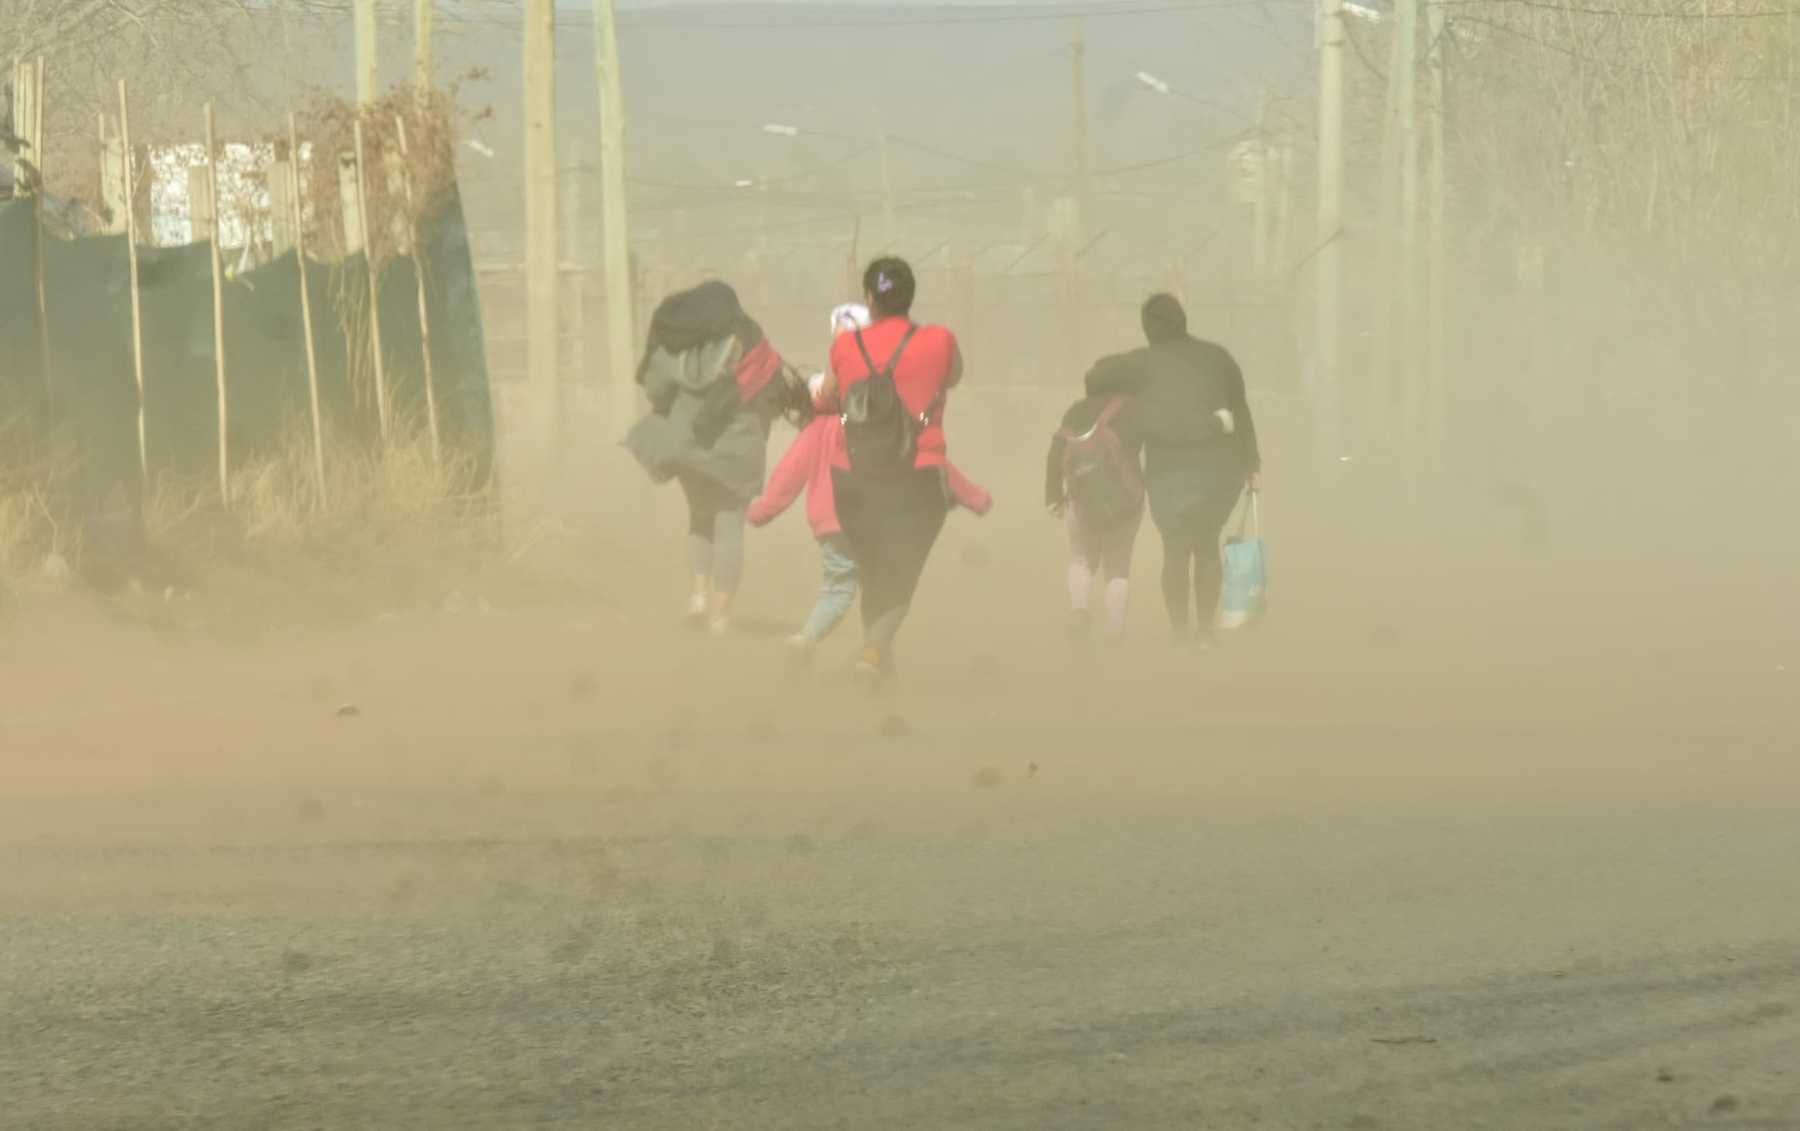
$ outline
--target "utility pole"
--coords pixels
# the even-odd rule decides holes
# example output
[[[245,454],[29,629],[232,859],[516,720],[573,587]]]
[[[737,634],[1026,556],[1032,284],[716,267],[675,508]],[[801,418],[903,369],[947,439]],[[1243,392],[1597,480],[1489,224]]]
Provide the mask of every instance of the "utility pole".
[[[366,107],[377,98],[378,54],[376,10],[376,0],[354,0],[354,28],[357,105]]]
[[[1074,143],[1075,151],[1076,197],[1078,209],[1078,231],[1084,233],[1080,238],[1085,240],[1085,233],[1091,224],[1092,195],[1088,129],[1087,89],[1085,75],[1085,35],[1083,22],[1077,19],[1071,45]]]
[[[433,30],[434,0],[415,0],[414,11],[415,49],[415,88],[422,101],[434,87],[434,49]]]
[[[638,400],[636,389],[636,346],[626,186],[625,149],[626,122],[614,0],[595,0],[595,50],[601,121],[601,191],[609,370],[613,394],[614,427],[621,430],[636,415]]]
[[[1257,183],[1253,206],[1252,256],[1255,280],[1258,288],[1265,287],[1270,277],[1271,242],[1275,184],[1274,153],[1269,134],[1270,96],[1266,88],[1260,92],[1256,135],[1257,151]]]
[[[1396,20],[1389,37],[1378,188],[1376,195],[1378,213],[1375,228],[1377,243],[1377,272],[1375,278],[1371,341],[1363,432],[1365,439],[1372,440],[1387,434],[1393,396],[1397,330],[1396,325],[1401,290],[1398,248],[1401,207],[1400,191],[1402,75],[1404,70],[1403,36]]]
[[[1417,121],[1417,60],[1419,0],[1398,0],[1397,33],[1400,39],[1400,100],[1401,174],[1399,246],[1401,306],[1398,337],[1399,359],[1397,370],[1400,381],[1405,435],[1409,441],[1417,439],[1419,395],[1418,328],[1421,312],[1418,245],[1420,148]]]
[[[529,485],[541,503],[560,445],[558,221],[557,216],[557,153],[555,131],[555,81],[554,70],[555,0],[525,0],[524,67],[527,345],[532,431],[524,436],[524,444],[540,454],[533,469],[542,479]]]
[[[1446,233],[1447,196],[1445,143],[1447,107],[1446,57],[1448,49],[1446,22],[1441,4],[1431,4],[1428,9],[1430,83],[1430,144],[1427,189],[1429,200],[1427,262],[1429,309],[1427,314],[1426,441],[1433,453],[1440,452],[1447,420],[1448,264]]]
[[[1343,103],[1342,74],[1344,39],[1342,0],[1320,0],[1319,51],[1319,112],[1317,232],[1313,377],[1317,431],[1321,458],[1331,458],[1338,441],[1341,392],[1343,149]]]

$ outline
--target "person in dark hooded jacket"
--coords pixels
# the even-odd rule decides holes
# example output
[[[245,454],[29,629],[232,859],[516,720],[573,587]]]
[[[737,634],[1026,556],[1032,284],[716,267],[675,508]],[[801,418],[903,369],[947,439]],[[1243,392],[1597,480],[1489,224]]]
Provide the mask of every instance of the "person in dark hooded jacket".
[[[1209,642],[1221,584],[1220,536],[1243,490],[1259,487],[1261,456],[1241,370],[1227,349],[1189,335],[1185,311],[1174,296],[1158,293],[1145,302],[1140,315],[1148,345],[1135,351],[1102,359],[1089,376],[1132,390],[1128,424],[1144,444],[1144,472],[1151,513],[1165,544],[1162,585],[1168,617],[1177,640]]]
[[[721,636],[729,630],[731,604],[741,579],[746,508],[763,484],[768,433],[784,404],[785,366],[756,323],[744,312],[733,289],[714,280],[664,299],[653,315],[646,352],[636,377],[652,409],[627,435],[624,444],[658,483],[674,478],[681,484],[689,509],[688,559],[693,583],[687,618]]]

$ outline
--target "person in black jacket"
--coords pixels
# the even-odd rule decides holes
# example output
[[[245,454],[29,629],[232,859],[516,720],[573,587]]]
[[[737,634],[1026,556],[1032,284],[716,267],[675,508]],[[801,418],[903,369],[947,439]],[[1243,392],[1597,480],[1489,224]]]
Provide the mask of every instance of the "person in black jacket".
[[[1145,478],[1151,513],[1164,542],[1163,593],[1171,626],[1178,641],[1210,642],[1222,576],[1220,536],[1244,488],[1258,488],[1262,458],[1240,368],[1227,349],[1189,335],[1185,311],[1174,296],[1158,293],[1145,302],[1140,316],[1148,344],[1141,349],[1102,360],[1094,369],[1118,373],[1134,392],[1128,422],[1144,443]]]

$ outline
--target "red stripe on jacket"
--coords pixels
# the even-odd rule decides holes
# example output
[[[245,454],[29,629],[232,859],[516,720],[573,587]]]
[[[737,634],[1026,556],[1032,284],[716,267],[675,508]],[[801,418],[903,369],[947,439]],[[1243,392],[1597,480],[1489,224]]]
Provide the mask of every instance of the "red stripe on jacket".
[[[740,395],[740,403],[747,404],[756,398],[782,368],[782,359],[765,337],[740,360],[735,372]]]

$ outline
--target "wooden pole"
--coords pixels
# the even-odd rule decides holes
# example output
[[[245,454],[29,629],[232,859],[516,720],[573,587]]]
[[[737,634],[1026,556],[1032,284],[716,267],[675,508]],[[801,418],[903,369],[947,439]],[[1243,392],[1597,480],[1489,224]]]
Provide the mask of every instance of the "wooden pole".
[[[1279,273],[1281,288],[1285,294],[1291,280],[1287,277],[1290,269],[1291,224],[1293,196],[1293,156],[1291,139],[1286,128],[1280,130],[1272,151],[1276,180],[1274,196],[1275,212],[1272,224],[1272,264]]]
[[[1265,87],[1259,94],[1257,129],[1258,182],[1253,207],[1252,258],[1256,284],[1259,289],[1265,288],[1270,276],[1272,221],[1274,209],[1274,191],[1273,148],[1269,142],[1270,95]]]
[[[1397,247],[1400,206],[1401,117],[1404,37],[1397,22],[1390,36],[1383,110],[1380,180],[1376,195],[1378,214],[1375,230],[1378,246],[1371,345],[1363,426],[1363,440],[1372,443],[1387,433],[1392,402],[1397,351],[1397,316],[1402,285]]]
[[[1397,340],[1399,348],[1396,372],[1400,382],[1403,419],[1403,433],[1409,442],[1416,442],[1420,423],[1418,325],[1422,306],[1419,283],[1418,228],[1419,220],[1419,134],[1417,126],[1417,60],[1419,0],[1398,0],[1397,33],[1401,39],[1400,90],[1401,181],[1399,226],[1400,312]]]
[[[587,171],[581,142],[578,138],[570,148],[570,176],[563,196],[562,219],[566,248],[561,257],[568,268],[567,277],[570,289],[568,338],[570,343],[569,371],[583,378],[587,375],[588,342],[585,315],[585,290],[590,261],[587,253],[585,219],[583,213],[583,181]]]
[[[137,249],[136,195],[132,166],[133,151],[130,138],[128,95],[126,81],[122,79],[118,83],[120,135],[125,186],[126,235],[132,329],[134,371],[138,397],[137,432],[140,461],[140,484],[146,491],[149,484],[147,450],[146,395],[142,332],[141,290]]]
[[[300,156],[295,115],[288,114],[290,199],[294,247],[299,278],[300,300],[308,379],[313,436],[315,475],[321,507],[329,505],[323,439],[322,416],[317,363],[306,261],[303,207],[299,175]]]
[[[527,0],[525,39],[525,149],[528,371],[535,412],[533,441],[541,446],[542,462],[536,470],[547,478],[533,487],[541,491],[548,486],[548,475],[556,463],[560,436],[558,219],[554,64],[555,0]],[[609,304],[629,297],[609,292]]]
[[[41,56],[36,60],[33,70],[33,98],[30,145],[35,177],[33,205],[34,239],[34,278],[38,310],[38,329],[41,369],[45,395],[46,419],[54,422],[55,399],[50,332],[47,302],[45,236],[43,221],[43,207],[46,198],[43,117],[45,98],[45,61]]]
[[[1427,277],[1429,289],[1427,320],[1426,443],[1435,452],[1441,452],[1447,421],[1448,265],[1446,234],[1447,187],[1445,142],[1447,109],[1446,56],[1448,48],[1443,6],[1435,3],[1428,6],[1428,31],[1430,42],[1430,141],[1427,191],[1429,202],[1427,256]]]
[[[1334,459],[1339,437],[1341,393],[1343,150],[1343,92],[1342,71],[1345,35],[1341,0],[1320,0],[1319,97],[1315,302],[1313,377],[1319,457]]]
[[[626,118],[614,0],[596,0],[595,18],[597,79],[600,93],[603,248],[607,310],[608,353],[611,385],[614,391],[614,425],[621,430],[636,413],[638,401],[636,386],[636,344],[625,163]]]
[[[384,447],[390,440],[389,406],[380,316],[379,273],[367,200],[366,181],[366,155],[360,116],[353,125],[355,152],[357,206],[363,233],[363,252],[368,273],[370,341],[373,373],[377,400],[379,433]]]
[[[414,9],[415,51],[415,89],[421,100],[430,93],[434,85],[434,51],[433,32],[434,0],[415,0]]]
[[[401,176],[409,223],[408,232],[412,250],[417,290],[422,372],[432,455],[434,466],[442,466],[440,429],[434,387],[434,371],[428,303],[428,282],[425,249],[420,235],[417,208],[408,158],[408,146],[404,118],[396,115],[397,136],[402,170]]]
[[[356,99],[359,107],[366,107],[376,99],[378,76],[378,41],[376,0],[354,0],[354,26],[356,81]]]
[[[1092,201],[1088,125],[1087,89],[1085,75],[1085,35],[1083,22],[1077,19],[1071,44],[1072,82],[1073,136],[1079,242],[1083,241],[1092,224]]]
[[[218,428],[218,467],[221,502],[230,505],[228,424],[229,420],[223,302],[223,273],[220,243],[219,201],[217,169],[218,150],[216,141],[214,106],[209,100],[204,107],[205,144],[207,152],[206,181],[208,233],[212,282],[212,296]]]

